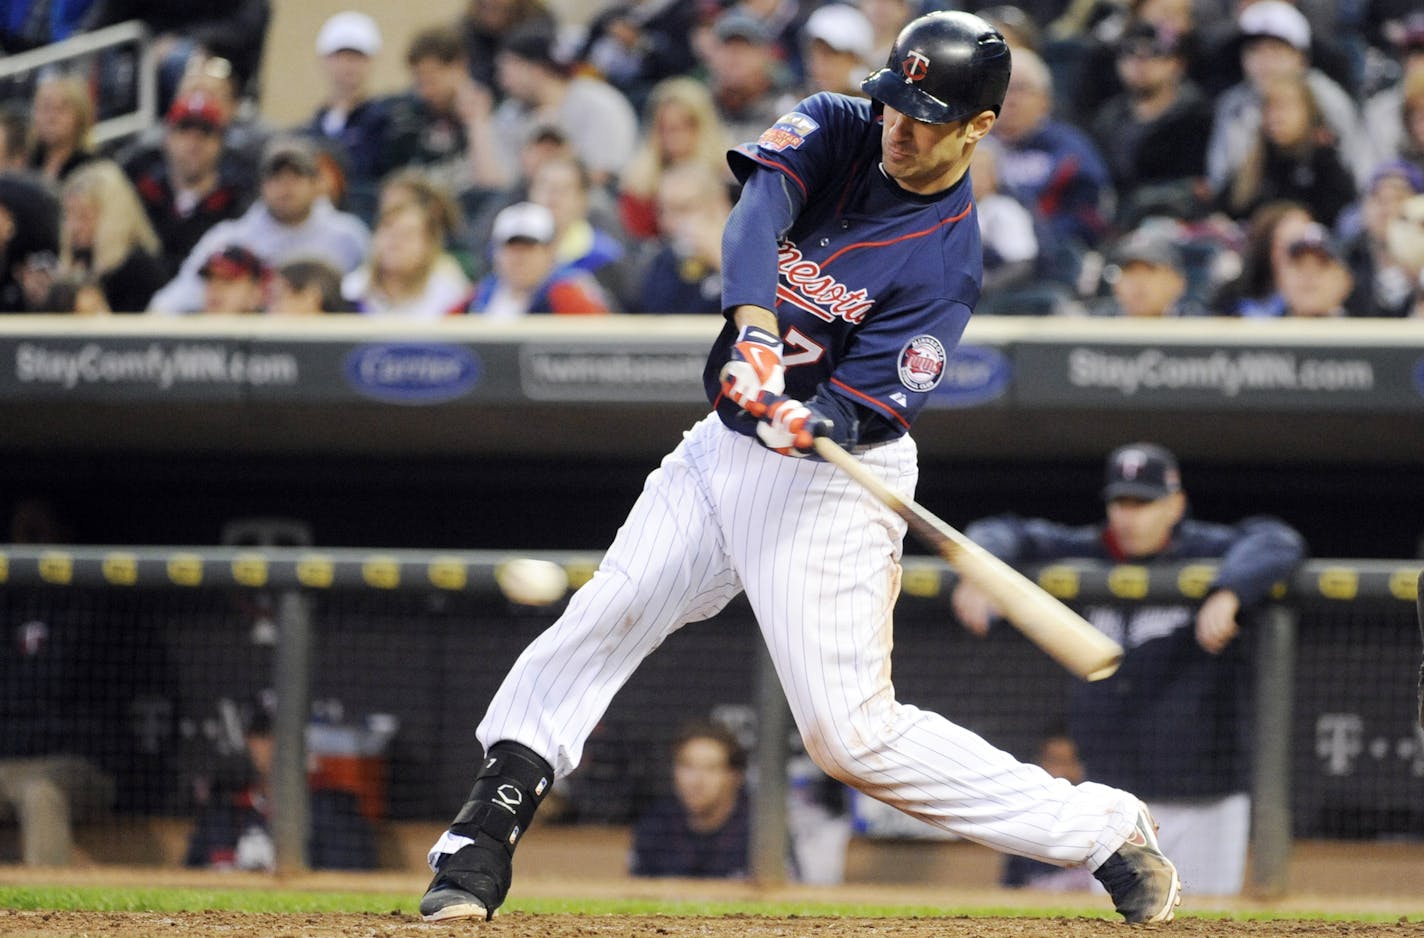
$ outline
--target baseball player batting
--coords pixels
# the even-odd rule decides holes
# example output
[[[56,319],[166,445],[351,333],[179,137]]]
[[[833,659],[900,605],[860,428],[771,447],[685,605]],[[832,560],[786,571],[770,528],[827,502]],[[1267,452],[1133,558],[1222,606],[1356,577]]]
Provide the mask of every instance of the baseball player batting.
[[[975,146],[994,126],[1010,75],[1010,51],[999,32],[974,15],[944,11],[914,19],[898,36],[886,65],[861,83],[872,101],[825,93],[812,96],[728,158],[744,189],[724,232],[726,325],[711,351],[704,377],[713,412],[692,427],[652,474],[593,578],[574,595],[564,615],[524,651],[507,676],[476,732],[487,755],[466,803],[429,853],[435,876],[419,907],[427,920],[493,916],[510,888],[512,853],[552,782],[578,766],[586,738],[640,661],[683,625],[711,617],[742,591],[755,613],[807,751],[827,774],[947,831],[1005,852],[1092,869],[1128,922],[1169,922],[1180,899],[1177,871],[1158,848],[1153,821],[1135,795],[1094,783],[1071,784],[1010,756],[941,716],[897,702],[890,677],[892,608],[898,595],[905,521],[845,473],[809,454],[821,434],[852,452],[891,489],[912,498],[919,470],[910,426],[939,380],[979,296],[982,254],[968,168]]]

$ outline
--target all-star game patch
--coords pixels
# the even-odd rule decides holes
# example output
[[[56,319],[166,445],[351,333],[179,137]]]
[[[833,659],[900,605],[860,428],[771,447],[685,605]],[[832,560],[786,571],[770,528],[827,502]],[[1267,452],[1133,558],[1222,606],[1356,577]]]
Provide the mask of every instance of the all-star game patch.
[[[947,362],[947,353],[942,343],[932,335],[922,334],[911,339],[902,349],[899,357],[898,372],[903,385],[913,391],[926,392],[937,386],[943,376]]]
[[[819,123],[801,112],[789,112],[781,117],[759,137],[758,144],[761,148],[779,152],[788,149],[798,149],[812,133],[819,129]]]

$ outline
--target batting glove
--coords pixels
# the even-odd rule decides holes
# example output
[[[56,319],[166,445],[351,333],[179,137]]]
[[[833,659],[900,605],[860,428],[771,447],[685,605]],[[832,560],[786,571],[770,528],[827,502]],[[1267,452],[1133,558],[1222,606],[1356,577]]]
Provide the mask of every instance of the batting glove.
[[[771,395],[764,392],[746,406],[747,411],[758,418],[757,436],[765,446],[783,455],[804,457],[813,450],[815,437],[831,435],[831,421],[801,402],[783,395]]]
[[[725,395],[744,409],[764,392],[773,395],[780,395],[784,390],[784,366],[782,360],[782,343],[779,337],[760,327],[749,325],[743,327],[732,347],[730,359],[720,372],[721,386]]]

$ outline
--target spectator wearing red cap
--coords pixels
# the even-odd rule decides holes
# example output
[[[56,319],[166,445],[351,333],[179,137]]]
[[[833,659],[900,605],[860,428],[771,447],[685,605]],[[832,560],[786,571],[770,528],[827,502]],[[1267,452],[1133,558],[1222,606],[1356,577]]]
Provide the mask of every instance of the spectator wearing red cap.
[[[226,149],[224,136],[227,120],[219,103],[203,92],[191,92],[178,97],[166,116],[162,161],[142,162],[126,167],[162,244],[162,254],[167,278],[172,278],[203,234],[219,222],[239,217],[252,202],[254,183],[244,162]]]
[[[210,255],[198,271],[204,285],[203,314],[246,314],[263,312],[265,308],[268,273],[263,261],[251,251],[238,245],[230,245]]]
[[[366,258],[371,233],[357,216],[337,210],[324,195],[315,148],[310,140],[299,136],[275,137],[266,148],[261,165],[260,198],[239,218],[221,222],[209,229],[183,263],[177,275],[153,297],[151,311],[182,314],[202,309],[203,286],[199,273],[200,266],[216,251],[233,243],[246,247],[268,264],[278,264],[297,257],[319,257],[346,273],[354,269]]]

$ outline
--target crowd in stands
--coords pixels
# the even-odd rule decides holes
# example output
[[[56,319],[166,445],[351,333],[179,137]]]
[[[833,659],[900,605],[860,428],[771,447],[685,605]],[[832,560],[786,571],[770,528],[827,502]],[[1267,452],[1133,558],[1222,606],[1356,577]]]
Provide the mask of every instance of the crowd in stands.
[[[140,134],[94,146],[95,75],[46,69],[0,113],[0,312],[358,314],[421,319],[468,315],[720,313],[721,228],[737,189],[725,162],[726,148],[754,139],[805,96],[824,91],[859,94],[859,78],[882,64],[901,25],[937,4],[929,0],[623,0],[572,23],[539,0],[471,0],[455,22],[429,22],[402,50],[388,47],[377,20],[356,9],[335,14],[311,40],[326,79],[320,107],[295,127],[274,127],[261,118],[259,68],[271,11],[266,0],[235,0],[220,12],[178,0],[33,0],[8,4],[0,21],[0,53],[15,53],[130,18],[143,19],[157,38],[161,119]],[[984,243],[984,313],[1145,317],[1424,316],[1424,12],[1411,0],[1024,0],[1018,5],[963,4],[998,26],[1013,47],[1013,76],[999,121],[971,170]],[[372,87],[373,65],[383,57],[403,57],[409,83],[399,91]],[[298,74],[307,63],[276,63],[275,74]]]

